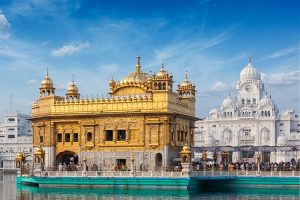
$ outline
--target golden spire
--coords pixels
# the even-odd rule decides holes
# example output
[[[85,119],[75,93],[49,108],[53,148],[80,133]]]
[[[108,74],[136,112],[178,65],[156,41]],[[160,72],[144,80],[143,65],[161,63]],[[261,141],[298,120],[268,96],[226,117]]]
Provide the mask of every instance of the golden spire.
[[[164,61],[162,57],[162,60],[161,71],[164,71]]]
[[[50,77],[48,75],[48,67],[46,67],[46,78]]]
[[[140,56],[135,57],[137,58],[136,71],[138,73],[140,73],[141,66],[140,65]]]
[[[74,80],[74,74],[72,74],[72,85],[75,85]]]
[[[185,82],[188,81],[188,74],[186,69],[185,78]]]

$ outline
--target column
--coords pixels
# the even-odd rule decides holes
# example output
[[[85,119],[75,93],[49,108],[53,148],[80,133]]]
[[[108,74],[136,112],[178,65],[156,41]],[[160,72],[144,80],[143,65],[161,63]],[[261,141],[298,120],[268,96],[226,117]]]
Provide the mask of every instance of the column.
[[[113,141],[116,142],[117,138],[117,130],[115,128],[113,131]]]
[[[126,129],[126,142],[129,142],[129,140],[130,136],[129,138],[130,130],[128,129]]]

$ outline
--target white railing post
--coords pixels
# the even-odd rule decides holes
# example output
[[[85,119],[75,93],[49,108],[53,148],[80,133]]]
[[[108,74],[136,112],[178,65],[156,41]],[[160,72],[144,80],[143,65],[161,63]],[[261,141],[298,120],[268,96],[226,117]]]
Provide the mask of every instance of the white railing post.
[[[151,177],[153,177],[153,171],[151,171],[150,174]]]
[[[171,177],[173,177],[173,169],[171,172]]]
[[[230,167],[228,165],[228,177],[230,174]]]

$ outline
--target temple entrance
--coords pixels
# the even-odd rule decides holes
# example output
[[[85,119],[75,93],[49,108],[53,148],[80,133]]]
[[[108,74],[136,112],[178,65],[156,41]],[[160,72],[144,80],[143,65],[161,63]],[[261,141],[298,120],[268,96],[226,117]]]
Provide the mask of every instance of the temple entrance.
[[[118,171],[127,171],[128,169],[128,167],[126,163],[126,159],[116,159],[116,165],[115,170]]]
[[[69,166],[70,165],[74,165],[78,164],[78,156],[75,152],[69,151],[65,151],[60,153],[56,156],[57,166],[60,162],[63,165]]]
[[[265,162],[270,162],[270,152],[262,152],[262,159],[261,157],[262,160],[260,161]]]
[[[155,170],[158,171],[162,170],[162,154],[161,153],[157,153],[155,157]]]
[[[222,151],[221,154],[221,162],[224,163],[231,163],[232,161],[232,152],[224,151]]]
[[[250,163],[255,162],[254,155],[255,157],[255,152],[254,150],[250,150],[248,151],[241,151],[241,156],[243,161],[248,162]]]

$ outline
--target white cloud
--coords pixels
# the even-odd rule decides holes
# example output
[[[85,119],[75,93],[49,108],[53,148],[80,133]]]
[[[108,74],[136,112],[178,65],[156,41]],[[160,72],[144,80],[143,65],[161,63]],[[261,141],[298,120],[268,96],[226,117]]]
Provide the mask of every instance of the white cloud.
[[[298,82],[300,82],[300,71],[292,71],[294,72],[283,73],[279,73],[267,74],[261,73],[262,78],[263,82],[264,82],[269,85],[283,86],[284,85],[292,85]]]
[[[112,73],[119,72],[117,71],[121,68],[120,67],[119,65],[115,63],[110,63],[112,64],[104,64],[99,67],[98,70],[102,72],[109,73],[114,74]]]
[[[1,13],[3,12],[0,9],[0,39],[4,39],[4,40],[9,38],[10,34],[6,32],[8,31],[7,30],[10,26],[10,24],[7,19],[5,15]]]
[[[36,80],[29,80],[28,79],[27,84],[35,84],[36,82]]]
[[[276,58],[288,55],[298,50],[296,49],[298,48],[291,47],[293,48],[285,48],[277,51],[269,55],[264,56],[262,59],[263,60],[273,59]]]
[[[215,92],[227,91],[231,89],[232,85],[233,84],[224,83],[220,81],[218,81],[214,83],[210,89],[210,91],[217,91]]]
[[[72,55],[72,54],[77,53],[81,51],[90,47],[90,46],[89,42],[81,43],[76,43],[70,42],[72,43],[67,44],[60,48],[52,50],[51,55],[55,57],[60,57]]]
[[[169,58],[176,57],[186,54],[195,53],[195,54],[200,53],[200,52],[214,47],[221,44],[230,38],[230,31],[226,30],[227,31],[222,32],[215,36],[211,38],[203,40],[196,41],[194,40],[189,40],[181,42],[182,43],[171,44],[161,50],[154,50],[155,53],[157,57]]]

